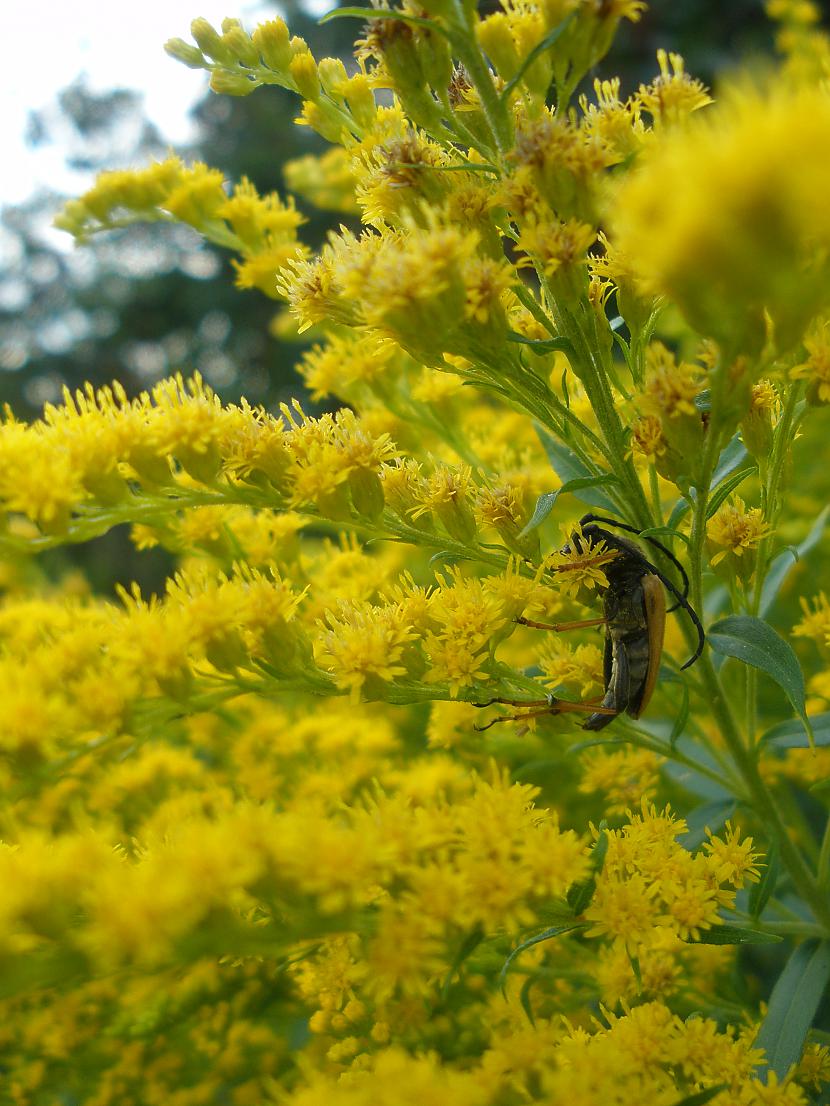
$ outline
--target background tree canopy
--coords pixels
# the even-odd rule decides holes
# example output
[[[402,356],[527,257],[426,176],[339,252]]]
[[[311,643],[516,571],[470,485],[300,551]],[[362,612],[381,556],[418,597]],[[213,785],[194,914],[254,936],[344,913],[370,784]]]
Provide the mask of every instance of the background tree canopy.
[[[280,306],[259,293],[235,288],[229,256],[180,225],[140,225],[105,235],[78,251],[55,249],[42,235],[65,197],[44,190],[22,205],[5,208],[0,216],[5,247],[0,270],[0,402],[8,403],[19,417],[37,417],[44,403],[58,401],[63,387],[76,388],[88,380],[97,387],[118,378],[132,395],[171,372],[197,369],[224,400],[244,395],[253,403],[271,408],[303,388],[292,368],[303,345],[279,328]],[[653,3],[639,23],[626,25],[616,42],[614,66],[626,90],[651,77],[657,47],[664,44],[684,54],[689,70],[709,82],[735,58],[770,48],[770,29],[758,0],[737,0],[726,7],[716,0]],[[236,99],[207,92],[194,109],[199,135],[192,148],[178,150],[185,161],[206,160],[233,181],[247,176],[262,194],[274,189],[285,192],[284,163],[326,146],[313,131],[293,125],[295,106],[292,95],[274,86],[266,92]],[[32,116],[28,138],[32,143],[63,142],[71,166],[96,171],[163,158],[170,147],[143,115],[140,93],[121,90],[94,96],[79,82],[64,90],[53,110]],[[114,581],[135,578],[151,586],[165,562],[159,552],[136,554],[126,535],[116,532],[75,552],[97,586],[109,591]],[[350,57],[355,23],[347,19],[322,25],[295,3],[279,5],[279,10],[318,56]],[[298,206],[307,217],[302,238],[314,249],[331,226],[349,220],[340,214],[324,215],[298,198]],[[603,64],[594,76],[606,76]]]

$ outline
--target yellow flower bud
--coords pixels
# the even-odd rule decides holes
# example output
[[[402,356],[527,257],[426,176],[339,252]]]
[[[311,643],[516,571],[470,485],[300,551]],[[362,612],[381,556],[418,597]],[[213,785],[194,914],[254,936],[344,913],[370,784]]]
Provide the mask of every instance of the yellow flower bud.
[[[200,50],[180,38],[170,38],[164,45],[165,53],[193,69],[207,68],[207,61]]]
[[[336,99],[342,99],[344,95],[344,87],[348,82],[348,74],[342,61],[338,58],[325,57],[321,59],[317,68],[319,78],[323,88],[326,93]]]
[[[521,61],[511,30],[511,21],[504,12],[497,12],[482,20],[476,27],[476,33],[480,45],[492,62],[500,76],[505,80],[509,80],[518,71]]]
[[[230,65],[234,63],[235,59],[233,55],[227,48],[220,35],[205,18],[197,18],[191,22],[191,33],[196,43],[202,52],[215,61]]]
[[[246,96],[252,93],[256,87],[256,83],[247,77],[220,69],[216,69],[211,73],[210,88],[214,93],[235,96]]]
[[[256,27],[252,35],[252,43],[258,51],[262,60],[270,68],[276,72],[282,73],[287,69],[291,56],[291,51],[289,45],[289,31],[282,19],[275,19],[266,22]]]
[[[222,36],[222,42],[224,46],[233,57],[244,65],[253,68],[257,67],[259,63],[259,54],[250,37],[238,23],[234,22],[225,32]]]
[[[302,98],[316,103],[320,96],[321,89],[317,66],[313,56],[309,51],[292,56],[288,69]]]

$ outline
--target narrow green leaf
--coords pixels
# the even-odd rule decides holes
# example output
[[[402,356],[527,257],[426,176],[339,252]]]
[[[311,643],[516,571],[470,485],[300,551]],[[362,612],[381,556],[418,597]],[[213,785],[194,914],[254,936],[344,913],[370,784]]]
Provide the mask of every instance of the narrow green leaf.
[[[551,48],[566,29],[574,17],[574,13],[570,13],[567,17],[547,34],[525,58],[516,74],[508,81],[501,93],[502,102],[506,102],[513,90],[533,63],[543,54]]]
[[[431,557],[429,562],[430,566],[440,563],[450,565],[462,562],[471,559],[466,556],[449,550],[440,550]]]
[[[484,938],[485,934],[483,928],[477,925],[465,936],[446,976],[441,989],[442,998],[446,998],[453,981],[462,965]]]
[[[434,20],[411,15],[402,11],[358,6],[334,8],[319,19],[321,25],[340,18],[359,18],[367,21],[378,20],[395,20],[423,27],[449,37],[447,30],[441,24]]]
[[[610,473],[594,476],[577,477],[566,482],[558,489],[549,493],[545,493],[538,498],[533,515],[521,532],[519,536],[523,537],[539,527],[551,513],[559,496],[568,493],[576,494],[579,490],[618,482],[618,478]]]
[[[533,352],[540,356],[552,352],[560,351],[566,353],[573,353],[573,345],[567,337],[555,337],[548,339],[531,339],[517,332],[509,331],[507,337],[509,341],[530,347]]]
[[[572,931],[587,928],[587,923],[572,922],[566,924],[549,927],[538,934],[522,942],[512,951],[503,964],[498,980],[499,986],[503,992],[507,974],[511,965],[521,953],[537,944]]]
[[[699,940],[689,940],[685,943],[693,944],[722,945],[767,944],[779,943],[784,939],[778,935],[723,923],[714,925],[702,931]]]
[[[553,437],[543,429],[537,426],[537,434],[553,469],[564,484],[576,479],[583,479],[601,475],[590,471],[587,467],[571,449]],[[587,504],[615,514],[618,509],[614,502],[599,489],[586,487],[573,494],[579,499]]]
[[[774,726],[762,735],[761,741],[770,743],[783,748],[805,748],[810,747],[810,739],[802,721],[798,719],[791,719]],[[817,715],[810,716],[810,727],[816,747],[830,745],[830,712],[824,712]]]
[[[681,686],[681,692],[682,698],[680,710],[674,723],[669,738],[669,745],[673,750],[684,729],[689,716],[689,710],[690,704],[688,687],[684,682]]]
[[[757,466],[752,463],[725,477],[713,492],[709,501],[706,514],[707,519],[712,517],[734,490],[751,474],[757,471]]]
[[[780,686],[803,721],[812,746],[815,740],[810,722],[806,713],[804,679],[796,656],[791,646],[767,623],[753,616],[738,615],[728,617],[714,624],[708,631],[708,641],[713,650],[721,655],[734,658],[763,671]]]
[[[690,510],[692,505],[690,501],[684,498],[680,498],[675,504],[670,514],[667,524],[667,528],[671,530],[675,530],[680,522]]]
[[[808,1032],[830,977],[830,943],[826,941],[807,940],[796,948],[775,985],[770,996],[768,1011],[754,1045],[765,1050],[767,1066],[782,1080],[800,1058]]]
[[[662,525],[653,527],[640,531],[639,536],[644,538],[652,536],[655,537],[665,537],[679,539],[689,546],[690,542],[690,537],[667,525]]]
[[[639,958],[630,951],[628,953],[630,963],[637,987],[637,994],[642,995],[643,990],[641,966],[640,963]]]
[[[727,820],[735,813],[736,803],[734,799],[728,798],[706,802],[694,808],[686,818],[687,833],[679,839],[683,847],[689,851],[695,851],[706,838],[706,829],[716,832],[722,828]]]
[[[710,487],[712,489],[716,488],[726,476],[739,466],[747,455],[747,450],[737,433],[721,452],[717,467],[713,475]]]
[[[760,881],[752,887],[749,897],[748,908],[750,915],[754,918],[760,918],[777,884],[780,868],[778,843],[773,839],[766,856],[766,863],[762,871]]]
[[[552,492],[541,494],[537,500],[532,517],[520,533],[520,537],[530,533],[541,525],[549,516],[552,511],[561,490],[557,490]]]
[[[527,1017],[530,1024],[535,1027],[535,1020],[530,1000],[530,990],[536,981],[533,976],[529,976],[522,985],[519,995],[520,1003]]]
[[[689,1095],[675,1103],[674,1106],[704,1106],[723,1091],[729,1088],[727,1083],[720,1083]]]
[[[760,606],[760,616],[765,616],[775,600],[794,562],[804,556],[818,544],[824,532],[830,513],[830,506],[826,506],[818,515],[805,539],[793,550],[788,548],[780,553],[773,559],[764,581]]]
[[[591,854],[591,874],[586,880],[572,885],[567,894],[567,900],[575,916],[579,916],[586,910],[593,898],[596,888],[596,881],[603,868],[608,848],[609,841],[604,821],[600,825],[600,832]]]

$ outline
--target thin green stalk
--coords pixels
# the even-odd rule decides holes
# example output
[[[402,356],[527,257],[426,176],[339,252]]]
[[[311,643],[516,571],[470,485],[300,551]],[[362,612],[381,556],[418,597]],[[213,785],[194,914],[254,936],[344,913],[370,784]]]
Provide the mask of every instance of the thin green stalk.
[[[479,97],[484,115],[492,132],[495,144],[501,156],[507,153],[512,146],[512,133],[509,114],[496,89],[489,69],[472,35],[453,34],[451,41],[459,58],[463,63]],[[458,24],[466,30],[468,25],[463,9],[463,0],[456,0],[455,6],[458,16]]]
[[[760,818],[780,844],[782,861],[801,896],[811,907],[818,922],[830,933],[830,903],[791,837],[777,801],[760,774],[754,752],[748,748],[735,721],[719,677],[705,651],[699,662],[699,670],[709,707],[719,726],[726,746],[743,780],[752,804]],[[690,545],[690,588],[693,605],[702,610],[702,571],[703,549],[710,484],[720,450],[720,435],[709,430],[700,469]]]
[[[780,511],[780,490],[786,461],[797,427],[797,408],[803,392],[803,385],[795,384],[790,389],[775,433],[766,482],[762,486],[762,503],[764,522],[774,526]],[[754,586],[750,609],[750,613],[757,616],[759,612],[767,566],[770,538],[764,536],[757,547],[754,574]]]
[[[616,408],[605,368],[597,364],[578,320],[560,310],[545,273],[537,268],[537,273],[547,301],[554,313],[557,330],[571,342],[577,362],[573,367],[582,381],[591,404],[612,462],[614,473],[619,479],[625,494],[625,505],[632,523],[645,530],[653,524],[651,511],[644,491],[630,458],[626,456],[627,444],[620,419]]]
[[[663,520],[661,499],[659,489],[658,474],[654,465],[649,465],[649,483],[654,517],[658,525],[661,525]]]
[[[780,490],[786,459],[797,428],[797,407],[803,391],[802,385],[796,384],[790,388],[774,437],[772,452],[765,480],[762,480],[761,495],[764,522],[773,527],[780,511]],[[764,584],[768,568],[771,536],[764,536],[759,543],[756,552],[753,579],[753,585],[748,612],[755,617],[759,616]],[[751,746],[755,744],[757,729],[757,670],[747,666],[746,685],[746,720],[748,740]]]
[[[826,894],[830,891],[830,817],[828,817],[826,824],[819,855],[817,871],[817,877],[819,885]]]

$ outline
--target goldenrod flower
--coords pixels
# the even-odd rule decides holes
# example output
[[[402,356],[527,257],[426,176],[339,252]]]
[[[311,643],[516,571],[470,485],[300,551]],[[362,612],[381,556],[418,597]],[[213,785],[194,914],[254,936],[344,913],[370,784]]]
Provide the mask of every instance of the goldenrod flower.
[[[830,104],[823,93],[813,89],[790,92],[779,87],[773,97],[742,90],[708,113],[700,126],[674,131],[624,184],[614,202],[612,242],[636,260],[643,288],[672,296],[698,331],[724,341],[731,349],[757,351],[763,343],[763,311],[771,316],[780,348],[792,346],[822,303],[825,259],[830,233],[825,197],[830,188],[830,159],[824,155],[830,147]]]
[[[825,322],[815,326],[803,342],[808,355],[806,361],[790,370],[791,379],[802,379],[808,381],[808,397],[811,402],[818,404],[830,404],[830,324]]]
[[[554,586],[568,596],[575,596],[581,588],[603,590],[607,585],[607,578],[602,568],[617,556],[617,551],[607,547],[605,541],[601,539],[594,544],[592,540],[584,536],[578,526],[568,526],[565,531],[569,539],[566,548],[545,557],[544,568],[551,573]]]
[[[802,619],[793,628],[793,635],[811,638],[820,643],[830,643],[830,601],[823,591],[812,599],[812,609],[808,600],[802,596],[799,600],[803,614]]]
[[[639,107],[651,115],[656,126],[679,123],[690,114],[713,102],[701,81],[688,77],[685,71],[685,64],[681,55],[660,49],[656,53],[661,74],[648,86],[640,85],[635,97]]]
[[[729,555],[740,558],[746,553],[754,551],[762,540],[772,532],[772,527],[764,521],[760,508],[747,508],[743,500],[736,495],[730,503],[725,503],[708,521],[706,530],[709,541],[714,545],[723,547],[712,556],[711,562],[714,567]]]

